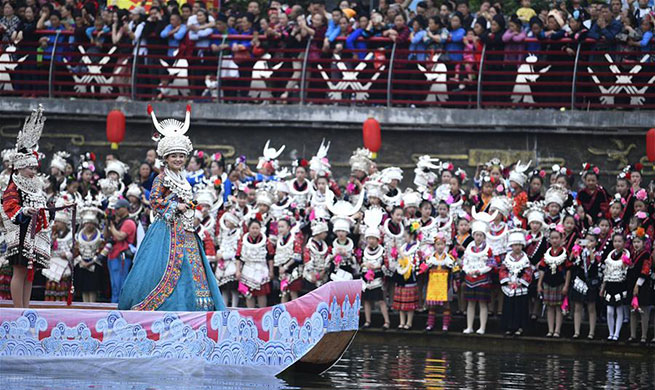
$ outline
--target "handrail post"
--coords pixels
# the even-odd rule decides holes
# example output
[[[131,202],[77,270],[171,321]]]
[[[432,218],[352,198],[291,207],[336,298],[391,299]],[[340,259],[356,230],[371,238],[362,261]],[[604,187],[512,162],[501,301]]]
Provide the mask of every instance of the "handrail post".
[[[60,30],[56,31],[55,39],[51,52],[51,57],[49,69],[49,74],[48,78],[49,84],[49,98],[53,98],[53,76],[54,66],[55,54],[58,42],[58,39],[60,35]]]
[[[310,48],[312,40],[311,37],[307,40],[307,44],[305,50],[304,55],[301,72],[300,89],[300,105],[303,105],[305,102],[305,86],[307,65]]]
[[[573,110],[575,109],[575,103],[576,85],[577,79],[578,65],[581,48],[581,42],[578,42],[576,50],[572,80],[571,91],[571,104],[570,109]]]
[[[136,100],[136,70],[139,52],[140,51],[140,47],[141,39],[137,39],[136,45],[133,56],[132,68],[131,79],[131,100],[134,101]]]
[[[395,57],[396,47],[396,42],[394,42],[392,48],[388,74],[387,79],[387,107],[391,107],[392,101],[392,77]]]
[[[481,109],[482,97],[482,78],[484,62],[486,51],[486,44],[484,44],[483,47],[480,60],[479,67],[478,75],[477,92],[477,109]]]
[[[224,50],[220,50],[219,52],[217,68],[216,74],[217,84],[217,103],[221,103],[221,81],[222,63],[224,55]],[[228,36],[229,35],[225,34],[222,40],[221,45],[225,44],[226,41]]]

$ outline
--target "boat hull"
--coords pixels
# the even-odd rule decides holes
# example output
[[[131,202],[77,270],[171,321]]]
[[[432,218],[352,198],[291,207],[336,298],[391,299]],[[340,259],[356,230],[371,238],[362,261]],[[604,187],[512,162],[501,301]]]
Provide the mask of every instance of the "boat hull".
[[[329,283],[291,302],[261,309],[232,309],[221,312],[196,312],[122,311],[102,308],[97,305],[86,309],[46,308],[32,308],[26,309],[0,308],[0,362],[34,361],[39,362],[86,359],[94,361],[99,368],[102,362],[124,361],[131,363],[143,361],[154,362],[204,362],[207,367],[225,370],[236,375],[276,375],[290,368],[313,372],[322,372],[336,362],[350,343],[358,328],[361,288],[360,280]]]

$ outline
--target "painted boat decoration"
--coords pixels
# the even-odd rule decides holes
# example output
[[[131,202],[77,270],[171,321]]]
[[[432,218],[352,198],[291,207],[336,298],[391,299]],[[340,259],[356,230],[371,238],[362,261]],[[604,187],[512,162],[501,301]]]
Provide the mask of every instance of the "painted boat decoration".
[[[361,280],[331,282],[291,302],[258,309],[231,309],[221,312],[120,311],[105,304],[81,304],[68,308],[52,302],[33,303],[29,309],[11,308],[6,300],[0,308],[0,364],[60,361],[93,361],[96,367],[102,366],[102,361],[113,362],[133,359],[152,363],[154,359],[169,362],[201,362],[207,367],[215,366],[235,375],[277,375],[285,371],[324,372],[339,360],[355,336],[359,323]]]

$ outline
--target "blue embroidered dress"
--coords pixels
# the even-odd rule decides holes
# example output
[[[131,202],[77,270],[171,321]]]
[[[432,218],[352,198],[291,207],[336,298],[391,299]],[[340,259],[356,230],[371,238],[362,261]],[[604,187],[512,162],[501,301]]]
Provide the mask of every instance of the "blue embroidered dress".
[[[193,209],[183,214],[176,209],[180,202],[186,202],[185,198],[190,197],[190,189],[179,190],[169,174],[163,173],[154,179],[150,198],[151,207],[156,214],[156,220],[149,227],[134,260],[134,265],[127,277],[120,296],[118,308],[122,310],[204,311],[225,310],[225,306],[216,281],[200,241],[193,229]]]

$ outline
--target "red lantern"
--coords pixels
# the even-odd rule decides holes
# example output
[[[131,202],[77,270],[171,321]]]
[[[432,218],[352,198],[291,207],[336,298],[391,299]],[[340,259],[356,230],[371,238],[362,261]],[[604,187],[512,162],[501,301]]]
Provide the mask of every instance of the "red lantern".
[[[107,116],[107,120],[106,129],[107,140],[111,143],[111,149],[118,149],[118,144],[124,140],[125,134],[125,115],[119,110],[111,110]]]
[[[381,130],[379,122],[373,118],[368,118],[363,124],[363,138],[364,146],[372,152],[372,157],[376,159],[377,153],[381,147]]]
[[[646,138],[646,150],[648,159],[651,163],[655,161],[655,128],[651,128],[647,133]]]

